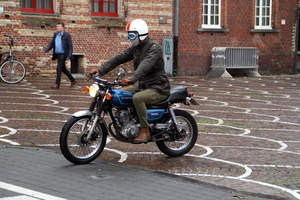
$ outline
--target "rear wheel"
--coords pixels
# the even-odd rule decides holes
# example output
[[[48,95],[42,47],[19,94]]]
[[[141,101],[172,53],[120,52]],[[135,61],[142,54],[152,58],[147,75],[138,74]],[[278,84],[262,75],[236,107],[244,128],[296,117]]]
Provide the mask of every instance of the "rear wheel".
[[[179,133],[177,134],[167,136],[167,135],[164,137],[169,137],[168,140],[164,141],[157,141],[156,143],[159,149],[165,154],[169,156],[181,156],[187,153],[192,149],[195,144],[197,140],[198,132],[197,124],[195,120],[191,114],[185,111],[181,110],[174,110],[178,124],[179,129]],[[172,117],[168,116],[162,120],[162,123],[171,124],[173,123],[171,118]],[[169,131],[168,132],[172,131],[170,132],[176,133],[175,128],[174,126],[171,126]]]
[[[83,116],[81,117],[73,117],[68,120],[62,130],[60,137],[60,146],[62,153],[66,159],[75,164],[86,164],[91,162],[97,158],[102,152],[104,148],[106,143],[107,133],[104,125],[97,123],[93,133],[90,139],[87,138],[87,135],[93,123],[92,116]]]
[[[26,74],[26,69],[24,65],[20,61],[14,60],[7,60],[9,61],[5,61],[0,67],[0,78],[6,83],[11,84],[15,84],[20,82],[21,81],[22,81]]]

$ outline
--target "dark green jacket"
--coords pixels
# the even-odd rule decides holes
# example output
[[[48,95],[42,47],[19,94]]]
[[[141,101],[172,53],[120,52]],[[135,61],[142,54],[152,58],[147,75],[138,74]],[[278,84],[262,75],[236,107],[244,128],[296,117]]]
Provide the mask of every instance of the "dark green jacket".
[[[123,52],[115,56],[105,63],[99,68],[102,75],[110,71],[119,65],[127,62],[132,60],[134,64],[134,70],[133,74],[130,78],[134,83],[138,82],[139,89],[151,89],[155,90],[161,94],[168,95],[170,90],[170,84],[166,75],[164,68],[164,62],[163,58],[161,45],[156,41],[148,37],[136,47],[130,47]]]

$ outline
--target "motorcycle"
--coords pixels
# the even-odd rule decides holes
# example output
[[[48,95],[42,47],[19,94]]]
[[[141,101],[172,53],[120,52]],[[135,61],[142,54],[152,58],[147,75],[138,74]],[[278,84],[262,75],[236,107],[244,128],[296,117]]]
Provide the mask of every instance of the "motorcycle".
[[[133,141],[138,135],[140,131],[139,122],[132,100],[133,94],[122,90],[119,86],[121,82],[119,79],[125,77],[125,72],[121,67],[114,82],[110,82],[104,79],[98,74],[89,78],[94,80],[94,84],[89,87],[85,87],[85,92],[89,93],[93,100],[88,110],[79,111],[73,114],[71,118],[65,123],[60,135],[60,148],[63,155],[67,160],[75,164],[86,164],[91,162],[97,158],[102,152],[106,144],[106,139],[109,134],[119,142],[135,143]],[[177,86],[171,88],[169,97],[163,101],[153,105],[147,105],[147,115],[152,138],[147,142],[155,142],[160,151],[169,156],[181,156],[189,152],[193,147],[197,140],[198,132],[197,123],[191,114],[186,111],[177,109],[174,110],[171,106],[176,103],[181,103],[187,105],[199,105],[198,101],[193,98],[193,93],[188,93],[186,86]],[[105,115],[109,115],[111,121],[107,124],[104,118]]]

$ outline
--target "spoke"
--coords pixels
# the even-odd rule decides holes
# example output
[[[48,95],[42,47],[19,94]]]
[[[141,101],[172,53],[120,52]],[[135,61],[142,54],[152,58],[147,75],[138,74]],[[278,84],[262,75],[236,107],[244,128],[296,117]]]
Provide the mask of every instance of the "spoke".
[[[8,83],[16,83],[20,81],[24,78],[25,74],[25,69],[22,65],[22,64],[17,61],[11,61],[13,62],[8,61],[3,64],[1,70],[1,77],[3,80],[4,81]]]
[[[87,119],[83,119],[74,124],[70,130],[68,136],[68,144],[70,152],[76,157],[80,158],[84,158],[88,157],[96,152],[100,147],[100,145],[101,137],[92,138],[95,140],[85,142],[89,128],[91,127],[92,121],[91,121]],[[95,133],[102,134],[101,130],[98,126],[94,129]]]
[[[177,140],[180,139],[181,138],[176,138],[178,139],[174,141],[166,141],[165,144],[167,146],[171,149],[177,150],[185,148],[185,147],[189,142],[191,139],[192,130],[193,130],[191,125],[188,120],[183,117],[179,116],[178,118],[177,116],[177,122],[178,122],[180,126],[180,130],[178,131],[185,131],[185,135],[186,134],[183,139],[184,140]]]

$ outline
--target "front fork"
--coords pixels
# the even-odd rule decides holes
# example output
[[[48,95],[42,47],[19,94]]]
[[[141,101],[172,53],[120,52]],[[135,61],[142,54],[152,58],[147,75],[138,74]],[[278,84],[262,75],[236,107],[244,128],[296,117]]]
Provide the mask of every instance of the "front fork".
[[[94,119],[92,120],[94,120],[92,125],[88,132],[87,139],[87,140],[91,140],[92,133],[93,133],[96,126],[100,118],[100,116],[103,110],[104,110],[104,106],[106,102],[105,103],[106,99],[105,96],[102,100],[102,101],[99,106],[100,107],[97,107],[97,111],[95,115],[94,114]],[[96,99],[100,97],[95,97],[95,98],[90,107],[90,111],[91,113],[93,109],[94,111],[95,106],[98,106],[97,105],[98,100]]]
[[[173,122],[176,132],[177,133],[179,133],[178,123],[176,117],[175,113],[172,107],[167,108],[169,109],[169,113],[171,114],[171,118]]]
[[[87,138],[89,140],[91,140],[92,136],[91,138],[93,131],[94,133],[94,130],[98,122],[99,118],[100,117],[96,115],[94,119],[93,123],[88,133]]]

